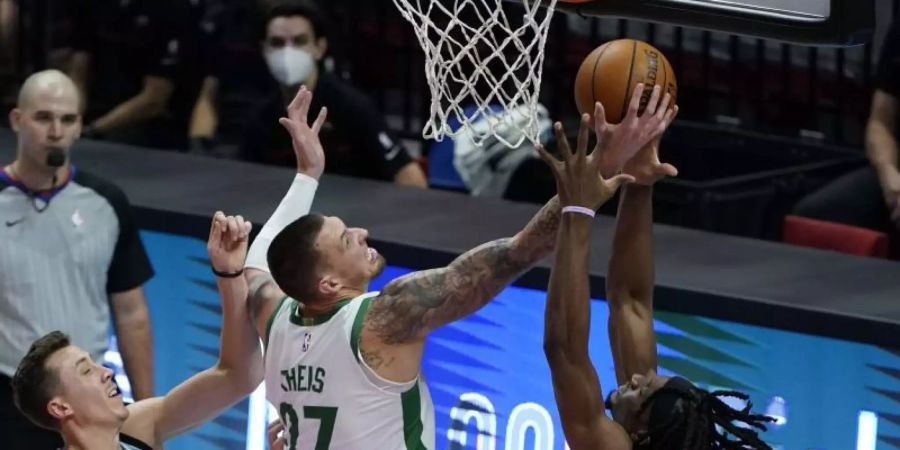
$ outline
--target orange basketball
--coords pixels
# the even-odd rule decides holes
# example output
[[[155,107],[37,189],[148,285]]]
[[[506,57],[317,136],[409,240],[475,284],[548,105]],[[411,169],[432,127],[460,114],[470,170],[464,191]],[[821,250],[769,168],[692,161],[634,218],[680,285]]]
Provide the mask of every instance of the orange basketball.
[[[673,96],[670,105],[674,105],[677,93],[677,84],[671,64],[659,50],[644,42],[630,39],[622,39],[608,42],[593,50],[585,59],[579,69],[575,82],[575,99],[578,110],[582,113],[593,114],[595,102],[599,101],[603,104],[607,121],[611,123],[619,123],[626,113],[631,96],[637,84],[643,82],[647,88],[643,92],[640,104],[641,113],[649,100],[652,86],[658,84],[664,88],[663,94],[667,92]]]

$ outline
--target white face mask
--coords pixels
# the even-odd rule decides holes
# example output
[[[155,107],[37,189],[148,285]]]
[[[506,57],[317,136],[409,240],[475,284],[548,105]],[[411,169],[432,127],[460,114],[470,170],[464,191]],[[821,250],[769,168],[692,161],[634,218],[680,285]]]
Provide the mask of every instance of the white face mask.
[[[291,47],[286,47],[269,52],[266,56],[267,63],[272,74],[282,85],[289,86],[294,86],[307,81],[315,66],[315,62],[313,57],[309,52]]]

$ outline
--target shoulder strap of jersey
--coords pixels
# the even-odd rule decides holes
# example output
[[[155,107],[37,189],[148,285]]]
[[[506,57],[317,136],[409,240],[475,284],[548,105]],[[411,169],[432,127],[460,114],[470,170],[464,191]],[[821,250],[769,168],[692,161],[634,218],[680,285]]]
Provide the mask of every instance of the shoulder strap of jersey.
[[[364,320],[371,301],[375,299],[379,293],[379,291],[373,291],[361,295],[355,298],[354,301],[358,306],[355,312],[350,333],[350,344],[351,350],[358,363],[360,359],[359,354],[359,344]]]

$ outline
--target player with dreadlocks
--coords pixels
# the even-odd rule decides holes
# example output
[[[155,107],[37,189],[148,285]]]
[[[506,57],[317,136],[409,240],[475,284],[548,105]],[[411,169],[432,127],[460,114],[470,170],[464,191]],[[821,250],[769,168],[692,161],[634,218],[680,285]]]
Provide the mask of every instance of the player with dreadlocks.
[[[591,362],[588,350],[590,319],[588,261],[591,220],[606,191],[601,177],[609,170],[602,162],[603,144],[601,137],[606,127],[602,106],[598,102],[594,115],[598,144],[589,156],[586,152],[590,119],[586,114],[582,119],[575,154],[571,152],[559,124],[556,128],[562,162],[538,149],[554,173],[563,210],[546,309],[544,348],[551,370],[555,394],[565,435],[572,450],[680,449],[772,449],[756,435],[773,418],[751,413],[751,404],[738,411],[723,402],[722,397],[735,397],[746,401],[750,398],[743,393],[728,391],[707,392],[681,377],[664,377],[656,374],[657,356],[653,323],[652,185],[663,177],[677,175],[677,170],[669,164],[660,164],[658,157],[658,137],[625,165],[624,172],[635,180],[623,189],[617,220],[607,281],[607,294],[610,310],[608,329],[619,387],[604,402],[613,414],[611,419],[606,415],[598,376]],[[659,99],[655,91],[644,113],[658,115],[663,130],[671,122],[678,108],[668,109],[669,98]]]

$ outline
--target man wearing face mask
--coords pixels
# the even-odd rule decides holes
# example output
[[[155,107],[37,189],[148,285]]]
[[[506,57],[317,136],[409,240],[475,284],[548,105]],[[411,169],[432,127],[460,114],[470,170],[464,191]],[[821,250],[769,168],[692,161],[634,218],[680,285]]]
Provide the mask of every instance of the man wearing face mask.
[[[139,400],[153,395],[153,365],[152,338],[147,307],[141,287],[153,274],[126,198],[119,188],[69,163],[69,150],[81,133],[78,92],[71,80],[61,72],[51,70],[33,74],[23,83],[16,107],[9,114],[10,125],[17,135],[17,155],[15,161],[0,167],[0,440],[2,448],[11,450],[58,448],[61,444],[58,435],[33,426],[15,409],[9,380],[33,341],[52,330],[62,330],[97,361],[106,351],[109,322],[112,317],[134,399]]]
[[[278,87],[251,117],[241,141],[241,154],[245,159],[279,165],[295,165],[289,133],[277,122],[300,85],[304,85],[314,92],[314,102],[310,110],[328,107],[328,120],[322,128],[320,137],[328,154],[326,172],[387,181],[419,187],[427,187],[424,174],[399,141],[392,136],[383,117],[362,92],[330,73],[322,71],[319,64],[327,50],[326,27],[321,12],[314,3],[304,0],[284,0],[271,3],[262,19],[263,33],[262,52],[272,77],[277,81]]]

